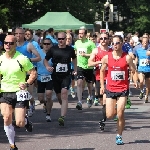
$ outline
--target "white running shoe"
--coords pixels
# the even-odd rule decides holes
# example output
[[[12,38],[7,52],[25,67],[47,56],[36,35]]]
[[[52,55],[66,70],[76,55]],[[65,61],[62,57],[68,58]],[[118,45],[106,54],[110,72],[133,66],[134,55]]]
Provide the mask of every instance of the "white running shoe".
[[[47,122],[51,122],[51,119],[50,115],[46,115],[46,120]]]

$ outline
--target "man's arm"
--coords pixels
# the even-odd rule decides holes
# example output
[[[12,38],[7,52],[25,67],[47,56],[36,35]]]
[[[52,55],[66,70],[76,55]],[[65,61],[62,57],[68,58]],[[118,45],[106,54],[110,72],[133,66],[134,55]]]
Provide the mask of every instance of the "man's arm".
[[[104,81],[105,75],[105,71],[107,67],[108,61],[108,55],[106,55],[102,58],[101,63],[102,61],[102,66],[100,70],[100,83],[101,87],[105,88],[104,87]]]
[[[98,49],[96,47],[92,52],[89,59],[88,60],[88,66],[91,66],[89,67],[94,66],[95,66],[101,63],[101,61],[95,61],[95,56],[97,55]]]
[[[27,72],[29,75],[29,79],[27,81],[28,84],[32,84],[35,80],[37,77],[37,73],[35,69],[33,68]]]
[[[35,47],[34,47],[32,43],[28,43],[27,48],[27,50],[35,55],[35,58],[30,58],[31,62],[37,62],[41,61],[41,58],[38,52]]]

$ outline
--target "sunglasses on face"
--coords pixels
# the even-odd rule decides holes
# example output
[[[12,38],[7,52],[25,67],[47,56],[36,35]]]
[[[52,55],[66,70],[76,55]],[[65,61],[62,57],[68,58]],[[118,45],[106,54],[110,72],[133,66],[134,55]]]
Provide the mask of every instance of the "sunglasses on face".
[[[51,43],[43,43],[43,45],[51,45]]]
[[[112,42],[112,45],[118,45],[122,42]]]
[[[10,44],[8,45],[14,45],[15,42],[8,42],[4,41],[4,44],[6,45]]]
[[[64,40],[66,38],[58,38],[58,40]]]
[[[105,37],[101,37],[100,40],[107,40],[109,38]]]

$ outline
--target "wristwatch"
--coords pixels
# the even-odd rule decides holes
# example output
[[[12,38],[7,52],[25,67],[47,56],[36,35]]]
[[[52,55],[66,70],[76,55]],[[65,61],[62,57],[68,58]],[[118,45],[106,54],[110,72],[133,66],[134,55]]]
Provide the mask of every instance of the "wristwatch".
[[[26,83],[26,87],[29,87],[29,85],[26,81],[25,85]]]

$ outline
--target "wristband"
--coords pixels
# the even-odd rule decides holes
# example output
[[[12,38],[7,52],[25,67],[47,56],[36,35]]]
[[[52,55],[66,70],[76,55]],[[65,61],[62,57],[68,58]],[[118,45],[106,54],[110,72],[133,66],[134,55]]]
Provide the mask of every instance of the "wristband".
[[[29,85],[26,81],[25,85],[26,83],[26,87],[29,87]]]

